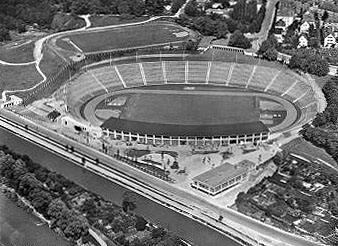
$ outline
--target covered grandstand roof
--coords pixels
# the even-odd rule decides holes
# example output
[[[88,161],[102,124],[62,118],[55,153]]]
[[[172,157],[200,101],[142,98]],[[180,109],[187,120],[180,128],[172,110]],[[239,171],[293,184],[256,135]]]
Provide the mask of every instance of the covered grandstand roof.
[[[149,123],[134,121],[119,119],[111,117],[102,124],[101,127],[114,131],[115,130],[120,132],[122,131],[126,133],[130,132],[144,135],[169,136],[192,137],[210,137],[235,135],[254,134],[265,133],[269,132],[268,128],[260,121],[247,123],[233,124],[211,125],[187,125],[165,124],[161,124]]]

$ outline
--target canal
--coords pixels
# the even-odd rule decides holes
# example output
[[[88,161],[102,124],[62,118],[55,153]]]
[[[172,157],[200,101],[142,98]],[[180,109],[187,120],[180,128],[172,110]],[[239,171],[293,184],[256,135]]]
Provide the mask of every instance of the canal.
[[[123,194],[127,189],[88,171],[61,157],[53,153],[16,136],[0,127],[0,145],[6,145],[16,152],[21,154],[30,156],[34,161],[56,172],[60,173],[69,179],[77,183],[85,188],[94,192],[117,204],[121,204]],[[135,212],[143,216],[153,222],[161,225],[192,243],[199,246],[240,246],[240,244],[235,242],[229,238],[205,226],[174,211],[160,205],[144,197],[135,194],[137,208]],[[0,219],[1,223],[9,219],[5,214],[4,210],[6,210],[7,206],[14,207],[8,203],[3,203],[1,200],[1,206],[5,206],[0,208]],[[13,230],[19,230],[18,226],[12,224]],[[0,240],[3,244],[3,235]],[[31,245],[41,245],[37,243]],[[18,222],[20,225],[22,222]],[[1,232],[3,231],[1,226]]]

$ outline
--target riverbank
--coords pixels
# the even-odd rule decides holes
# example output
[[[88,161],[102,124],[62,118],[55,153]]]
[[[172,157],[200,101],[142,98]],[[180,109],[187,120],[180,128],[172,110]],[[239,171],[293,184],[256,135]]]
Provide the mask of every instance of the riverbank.
[[[68,158],[75,164],[79,166],[84,170],[88,170],[109,180],[135,192],[148,199],[185,216],[217,231],[217,232],[232,238],[231,243],[245,244],[252,243],[263,242],[269,245],[285,245],[285,242],[296,245],[313,245],[312,243],[294,235],[287,234],[276,228],[269,227],[240,214],[224,208],[216,207],[189,194],[184,193],[149,175],[144,175],[123,163],[112,159],[100,152],[49,131],[43,127],[33,124],[33,122],[21,118],[19,122],[24,121],[24,125],[13,124],[5,119],[0,121],[3,126],[15,135],[21,136],[28,141],[52,152],[60,156]],[[70,152],[69,148],[65,148],[65,144],[74,146],[74,150]],[[221,213],[223,220],[220,222],[218,218]],[[283,234],[283,240],[280,238]],[[189,239],[193,240],[194,236]],[[38,128],[38,132],[34,130]],[[188,204],[185,200],[189,200]],[[232,228],[232,224],[236,229]],[[99,164],[96,160],[99,159]]]
[[[31,204],[28,200],[21,196],[17,194],[15,190],[5,185],[2,178],[0,176],[0,192],[2,193],[9,199],[17,204],[17,206],[23,209],[27,212],[32,214],[42,221],[41,222],[40,226],[41,225],[46,223],[49,227],[50,225],[50,221],[45,218],[42,214],[36,211],[36,210]]]
[[[47,226],[47,223],[44,222],[34,214],[32,210],[25,205],[10,188],[1,185],[0,192],[0,246],[6,246],[10,245],[21,246],[31,245],[40,246],[65,246],[69,245],[67,241],[64,240],[62,236],[56,233]]]
[[[135,241],[143,243],[148,246],[155,245],[160,242],[165,244],[171,242],[181,245],[181,240],[163,228],[149,226],[147,221],[141,216],[137,215],[132,212],[135,208],[131,196],[126,196],[123,202],[123,207],[116,205],[89,191],[58,174],[40,166],[41,165],[35,163],[26,156],[21,156],[5,147],[1,145],[0,158],[0,174],[3,178],[3,183],[7,183],[9,186],[3,186],[3,190],[14,199],[19,201],[29,208],[52,228],[60,233],[73,244],[82,245],[91,245],[88,232],[90,227],[100,230],[106,237],[108,242],[133,245]]]

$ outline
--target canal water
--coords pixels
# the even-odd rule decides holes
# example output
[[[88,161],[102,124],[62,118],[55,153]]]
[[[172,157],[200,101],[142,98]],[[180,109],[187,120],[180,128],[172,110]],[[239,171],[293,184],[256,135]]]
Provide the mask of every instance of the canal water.
[[[50,169],[60,173],[89,190],[96,193],[117,204],[121,204],[123,194],[127,189],[77,166],[73,163],[57,155],[16,136],[0,127],[0,145],[6,145],[18,153],[30,156],[33,160]],[[240,246],[240,244],[235,242],[229,238],[205,226],[182,215],[141,196],[135,194],[137,207],[135,212],[143,216],[153,222],[161,225],[192,243],[199,246]],[[6,245],[10,237],[14,231],[18,231],[17,236],[21,233],[25,234],[25,229],[19,225],[26,223],[27,218],[23,218],[21,223],[21,216],[15,220],[14,224],[9,214],[16,214],[16,206],[15,206],[1,197],[0,218],[1,226],[0,234],[1,236],[0,241]],[[36,244],[21,244],[24,245],[51,245],[49,244],[39,244],[39,238],[37,234],[32,234],[31,238],[37,236]],[[9,224],[12,229],[4,230],[3,225]],[[43,231],[45,229],[39,226],[39,230]],[[53,242],[51,238],[49,242]]]
[[[27,212],[23,209],[16,206],[16,203],[7,198],[4,194],[0,192],[0,245],[9,246],[64,246],[69,245],[62,237],[54,232],[45,224],[41,224],[41,220],[40,220],[34,215]]]

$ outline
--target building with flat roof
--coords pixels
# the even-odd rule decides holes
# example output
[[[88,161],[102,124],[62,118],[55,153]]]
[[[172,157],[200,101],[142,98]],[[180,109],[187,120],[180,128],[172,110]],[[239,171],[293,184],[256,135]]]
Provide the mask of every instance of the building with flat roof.
[[[192,187],[209,194],[213,196],[218,194],[227,189],[241,182],[242,181],[247,179],[249,172],[255,168],[255,163],[248,160],[244,160],[234,165],[227,163],[221,165],[208,171],[201,174],[193,178],[191,185]]]

